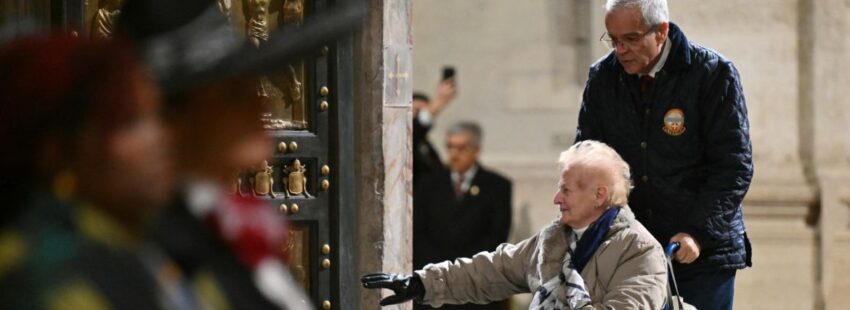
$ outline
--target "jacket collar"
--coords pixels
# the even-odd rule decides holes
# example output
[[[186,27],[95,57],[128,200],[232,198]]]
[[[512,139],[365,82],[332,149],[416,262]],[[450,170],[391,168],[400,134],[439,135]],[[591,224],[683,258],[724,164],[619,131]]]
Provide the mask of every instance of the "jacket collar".
[[[671,44],[671,49],[667,59],[662,70],[675,71],[690,66],[692,62],[690,52],[690,42],[680,28],[675,23],[671,22],[668,35],[668,43]],[[617,68],[620,72],[624,72],[622,66],[617,59],[615,51],[611,51],[610,64]]]
[[[690,66],[692,61],[690,51],[690,42],[680,28],[674,23],[670,22],[670,28],[668,36],[668,40],[672,44],[670,54],[664,68],[668,70],[677,70]]]

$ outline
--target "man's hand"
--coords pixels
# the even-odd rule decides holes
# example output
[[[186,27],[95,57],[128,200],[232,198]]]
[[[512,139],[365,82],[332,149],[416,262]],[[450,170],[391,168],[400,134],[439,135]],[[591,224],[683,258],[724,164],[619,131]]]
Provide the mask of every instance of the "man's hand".
[[[701,248],[697,241],[689,234],[685,233],[678,233],[671,238],[669,242],[676,242],[680,243],[680,247],[678,251],[674,254],[674,259],[684,264],[689,264],[696,260],[699,257]]]
[[[364,287],[370,289],[378,289],[385,288],[394,291],[395,295],[386,298],[380,301],[380,305],[384,306],[401,303],[417,298],[421,298],[425,292],[424,287],[419,277],[414,274],[413,276],[408,276],[386,273],[373,273],[362,277],[361,281]]]
[[[435,97],[433,101],[428,108],[432,116],[435,116],[441,112],[455,97],[457,93],[457,88],[456,82],[454,78],[450,78],[440,82],[437,87]]]

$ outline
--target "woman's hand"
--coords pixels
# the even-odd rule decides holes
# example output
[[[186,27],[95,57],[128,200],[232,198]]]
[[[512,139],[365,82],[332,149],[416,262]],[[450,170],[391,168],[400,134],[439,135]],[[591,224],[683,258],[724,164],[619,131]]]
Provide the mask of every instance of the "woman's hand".
[[[385,288],[394,291],[395,295],[382,299],[379,305],[384,306],[401,303],[424,296],[425,290],[420,278],[416,275],[406,276],[388,273],[373,273],[362,277],[361,281],[364,287],[368,289],[378,289]]]

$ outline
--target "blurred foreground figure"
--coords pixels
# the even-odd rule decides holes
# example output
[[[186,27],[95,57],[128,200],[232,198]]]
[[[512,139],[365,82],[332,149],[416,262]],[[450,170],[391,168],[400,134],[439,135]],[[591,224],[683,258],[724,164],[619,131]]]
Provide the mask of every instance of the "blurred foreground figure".
[[[153,241],[164,249],[196,292],[201,304],[214,309],[312,309],[308,298],[286,270],[283,250],[288,232],[284,220],[269,203],[254,197],[244,197],[231,194],[238,192],[239,172],[252,167],[259,167],[272,152],[272,144],[261,123],[262,106],[256,87],[258,80],[244,77],[244,72],[224,75],[238,78],[209,77],[203,82],[192,83],[192,88],[171,89],[165,114],[173,133],[178,184],[177,191],[170,205],[155,221],[149,231]],[[122,13],[125,19],[120,22],[119,29],[143,47],[164,37],[191,30],[188,39],[201,41],[208,36],[224,44],[217,49],[227,50],[240,44],[225,15],[228,4],[211,0],[171,1],[129,0]],[[185,59],[174,53],[171,60],[177,60],[177,68],[196,67],[180,63]],[[260,11],[266,12],[268,3],[264,1],[252,1]],[[157,59],[148,59],[150,69],[157,72]],[[212,46],[188,44],[191,48],[208,49]],[[268,39],[268,30],[264,29],[263,41]],[[168,89],[167,81],[162,83],[163,89]],[[195,55],[198,50],[186,50]],[[166,17],[160,12],[170,12]],[[169,46],[178,49],[185,46]],[[164,82],[171,78],[161,77]],[[270,183],[266,190],[271,193]]]
[[[0,236],[0,309],[33,309],[52,308],[75,309],[144,309],[179,308],[192,302],[179,286],[168,290],[159,289],[163,277],[173,277],[173,266],[142,238],[143,226],[152,213],[165,204],[170,196],[171,171],[164,131],[159,118],[159,94],[156,86],[142,68],[129,45],[120,40],[94,42],[68,37],[30,37],[11,42],[0,48],[0,92],[5,98],[0,104],[0,143],[7,147],[0,157],[4,203],[2,230]]]
[[[307,296],[291,277],[284,264],[284,254],[281,249],[285,247],[287,232],[285,220],[265,201],[252,197],[244,197],[232,194],[237,188],[238,172],[261,163],[272,151],[270,141],[260,122],[261,105],[256,93],[256,80],[244,79],[213,83],[189,94],[172,100],[167,115],[174,133],[177,170],[180,179],[178,194],[171,205],[156,221],[151,231],[153,238],[178,264],[183,274],[195,285],[201,299],[214,309],[312,309]]]
[[[410,276],[382,273],[366,275],[361,280],[365,288],[385,288],[393,290],[395,294],[381,301],[381,305],[398,304],[412,299],[422,304],[437,307],[447,304],[477,303],[482,304],[507,298],[514,294],[533,293],[533,299],[529,309],[539,310],[570,309],[661,309],[667,293],[667,273],[665,256],[659,243],[636,219],[626,202],[631,187],[629,167],[615,151],[603,143],[583,140],[561,154],[559,161],[560,180],[553,202],[560,212],[560,218],[534,236],[515,244],[502,244],[495,251],[479,253],[471,257],[427,265]]]

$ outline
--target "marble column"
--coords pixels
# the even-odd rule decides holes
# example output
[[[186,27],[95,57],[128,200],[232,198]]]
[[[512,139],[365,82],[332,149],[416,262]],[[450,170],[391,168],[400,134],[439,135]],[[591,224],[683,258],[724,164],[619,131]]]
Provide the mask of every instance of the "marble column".
[[[410,24],[411,0],[370,0],[370,13],[367,19],[367,24],[358,36],[355,51],[356,142],[355,151],[358,157],[356,161],[359,213],[359,269],[364,273],[380,271],[409,274],[412,270],[412,204],[411,101],[412,93],[411,50],[412,46]],[[361,309],[379,309],[378,300],[391,292],[387,291],[361,290]],[[390,309],[411,309],[411,303],[407,303]]]

